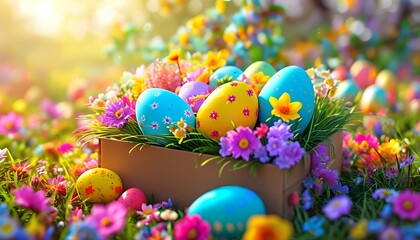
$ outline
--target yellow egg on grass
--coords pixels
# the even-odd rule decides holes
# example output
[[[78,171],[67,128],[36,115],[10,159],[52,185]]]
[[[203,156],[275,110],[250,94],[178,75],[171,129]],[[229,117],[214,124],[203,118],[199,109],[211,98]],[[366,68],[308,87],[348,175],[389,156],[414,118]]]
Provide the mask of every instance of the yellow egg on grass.
[[[375,84],[387,91],[395,91],[397,86],[396,80],[395,76],[392,71],[388,70],[389,69],[385,69],[381,71],[380,71],[377,76],[376,79]]]
[[[123,188],[121,178],[114,172],[108,169],[99,167],[99,168],[90,169],[85,172],[77,179],[76,184],[76,188],[80,196],[88,201],[92,203],[107,203],[112,201],[116,199],[121,195]]]

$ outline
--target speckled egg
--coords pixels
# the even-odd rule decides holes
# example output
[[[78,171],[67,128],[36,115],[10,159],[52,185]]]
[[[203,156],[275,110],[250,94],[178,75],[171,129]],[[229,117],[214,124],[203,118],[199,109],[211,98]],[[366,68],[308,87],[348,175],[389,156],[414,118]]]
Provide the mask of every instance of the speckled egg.
[[[335,98],[342,99],[342,98],[346,100],[347,101],[353,101],[356,97],[360,90],[354,82],[353,80],[345,80],[340,82],[337,88],[337,91],[334,96]]]
[[[136,103],[136,117],[141,131],[146,135],[156,135],[171,134],[167,127],[177,122],[182,118],[190,127],[195,127],[195,117],[191,108],[184,100],[174,93],[164,89],[156,88],[152,88],[146,90],[140,94]]]
[[[208,95],[212,92],[212,88],[207,84],[202,82],[194,81],[190,81],[192,82],[188,82],[181,86],[179,90],[178,95],[185,101],[189,104],[195,114],[196,113]]]
[[[211,225],[211,231],[213,236],[217,238],[235,239],[241,237],[245,230],[247,222],[252,215],[265,214],[265,207],[263,202],[259,196],[254,192],[247,188],[239,186],[222,186],[209,191],[202,195],[194,201],[188,209],[187,215],[198,214]]]
[[[290,102],[298,102],[302,103],[302,106],[298,113],[301,119],[297,127],[298,132],[303,132],[309,123],[314,112],[315,104],[315,95],[312,83],[309,76],[303,68],[296,66],[289,66],[282,69],[270,78],[261,91],[258,97],[259,105],[259,123],[265,123],[271,126],[280,118],[276,116],[272,115],[273,106],[269,102],[270,97],[273,97],[278,100],[283,93],[288,93],[290,97]],[[289,107],[286,106],[280,110],[287,115]],[[287,122],[290,124],[299,119]]]
[[[363,93],[360,100],[359,105],[360,110],[365,113],[375,113],[387,107],[387,98],[386,91],[380,87],[376,85],[372,85],[368,87],[367,87]]]
[[[241,69],[235,66],[223,66],[215,71],[211,76],[209,82],[210,88],[215,89],[222,84],[227,82],[227,79],[232,78],[232,81],[236,81],[243,72]]]
[[[247,126],[254,129],[258,116],[258,99],[253,89],[247,83],[236,81],[221,86],[216,89],[209,95],[200,108],[197,114],[197,128],[204,133],[208,137],[214,139],[219,139],[236,126]]]
[[[146,197],[142,190],[141,190],[137,188],[130,188],[125,191],[122,194],[118,199],[118,201],[124,204],[129,210],[136,211],[141,210],[142,204],[146,204]]]
[[[112,201],[116,199],[121,195],[123,187],[122,182],[119,176],[114,172],[108,169],[104,168],[94,168],[87,171],[80,175],[76,182],[76,187],[77,191],[82,198],[92,203],[107,203]]]
[[[272,76],[277,72],[275,68],[270,64],[264,61],[256,61],[250,65],[245,69],[244,74],[249,78],[250,78],[255,74],[259,72],[262,72],[263,74],[271,77]]]
[[[375,81],[377,73],[376,67],[372,64],[364,60],[358,60],[354,62],[350,68],[350,72],[357,86],[361,89],[365,89],[369,86],[375,83]]]

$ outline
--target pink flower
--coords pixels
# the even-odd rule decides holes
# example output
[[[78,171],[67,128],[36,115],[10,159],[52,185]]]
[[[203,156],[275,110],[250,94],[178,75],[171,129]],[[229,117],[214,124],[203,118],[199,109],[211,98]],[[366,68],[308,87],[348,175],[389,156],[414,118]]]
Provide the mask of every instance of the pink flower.
[[[68,221],[69,224],[73,222],[75,222],[79,220],[82,220],[83,214],[83,210],[78,207],[75,208],[75,209],[70,212],[70,215]]]
[[[18,133],[18,131],[22,128],[23,124],[23,117],[13,112],[9,112],[9,113],[4,115],[0,115],[0,134],[11,134]]]
[[[175,223],[174,231],[175,239],[176,240],[185,240],[189,239],[200,240],[205,240],[209,239],[210,235],[210,227],[209,223],[205,221],[198,215],[186,215],[183,219]]]
[[[121,203],[117,201],[114,201],[106,205],[100,205],[100,204],[93,206],[92,210],[90,215],[86,217],[85,222],[94,226],[97,230],[102,239],[107,239],[111,235],[120,231],[124,228],[128,211],[125,206]]]
[[[411,190],[406,190],[401,192],[400,192],[393,202],[393,207],[395,214],[396,214],[402,219],[407,219],[415,221],[420,219],[420,193],[409,191]]]
[[[49,117],[55,118],[59,118],[63,115],[60,111],[56,103],[55,103],[48,99],[43,99],[41,103],[41,107],[42,111],[46,113]]]
[[[16,198],[16,204],[23,206],[23,207],[31,209],[39,213],[43,212],[47,212],[53,210],[53,209],[50,205],[50,198],[47,198],[42,190],[36,192],[29,186],[24,186],[21,188],[12,190],[12,191]]]
[[[379,146],[379,141],[377,137],[370,135],[372,134],[366,133],[368,134],[357,134],[354,139],[357,143],[363,147],[367,147],[376,148]],[[366,142],[367,144],[367,145],[363,143]]]
[[[64,143],[57,147],[57,151],[61,154],[63,155],[64,154],[70,152],[74,150],[74,146],[70,143]]]
[[[56,178],[52,178],[48,179],[48,187],[50,191],[55,192],[56,192],[61,195],[65,195],[66,193],[66,184],[67,182],[62,175],[58,175]]]
[[[261,144],[258,139],[254,134],[252,130],[248,127],[238,126],[235,131],[232,130],[227,133],[227,136],[229,144],[229,149],[231,152],[233,157],[236,158],[242,157],[244,160],[248,161],[251,153],[256,149],[260,147],[262,145]]]
[[[30,165],[29,167],[28,161],[26,161],[22,163],[17,163],[13,165],[12,166],[12,171],[17,173],[19,178],[20,178],[24,175],[30,170]]]
[[[266,135],[269,129],[267,124],[261,123],[259,127],[258,126],[254,132],[260,139]]]

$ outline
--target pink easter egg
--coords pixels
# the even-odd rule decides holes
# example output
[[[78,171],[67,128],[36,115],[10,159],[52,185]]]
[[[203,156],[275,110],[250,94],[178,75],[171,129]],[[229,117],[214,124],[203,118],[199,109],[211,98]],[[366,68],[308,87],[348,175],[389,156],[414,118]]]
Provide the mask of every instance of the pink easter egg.
[[[137,188],[128,188],[118,199],[118,201],[122,203],[130,210],[141,210],[141,206],[147,202],[146,197],[142,190],[141,190]]]
[[[207,97],[212,91],[212,88],[207,84],[202,82],[196,81],[192,81],[186,83],[179,88],[179,90],[178,95],[185,101],[189,104],[192,109],[194,113],[197,113],[202,104]]]
[[[331,76],[335,79],[341,81],[346,80],[347,78],[347,68],[344,66],[338,66],[331,72]]]
[[[357,86],[361,89],[365,89],[369,86],[375,83],[377,72],[375,66],[368,62],[363,60],[359,60],[355,62],[354,62],[350,69],[350,72]]]

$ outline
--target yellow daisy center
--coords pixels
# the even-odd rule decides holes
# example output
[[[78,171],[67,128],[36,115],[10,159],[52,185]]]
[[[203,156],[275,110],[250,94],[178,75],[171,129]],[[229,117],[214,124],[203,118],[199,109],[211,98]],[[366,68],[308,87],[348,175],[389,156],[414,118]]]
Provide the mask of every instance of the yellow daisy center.
[[[120,109],[116,111],[115,114],[114,114],[117,119],[120,119],[122,117],[123,111],[124,110]]]
[[[249,146],[249,142],[247,138],[242,138],[239,142],[239,146],[241,149],[245,149]]]
[[[107,227],[111,225],[112,224],[112,220],[108,217],[104,217],[106,218],[101,219],[101,225]]]
[[[412,202],[407,200],[408,201],[404,201],[403,206],[404,209],[407,210],[411,210],[413,207],[413,203]]]
[[[187,234],[188,239],[195,239],[197,237],[197,233],[196,229],[190,229]]]

